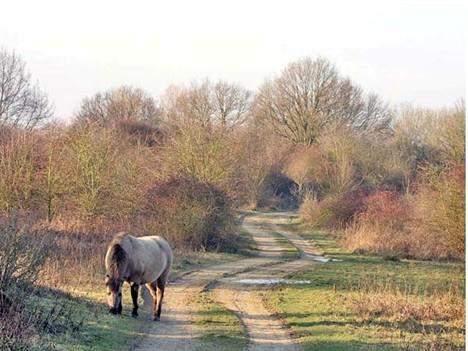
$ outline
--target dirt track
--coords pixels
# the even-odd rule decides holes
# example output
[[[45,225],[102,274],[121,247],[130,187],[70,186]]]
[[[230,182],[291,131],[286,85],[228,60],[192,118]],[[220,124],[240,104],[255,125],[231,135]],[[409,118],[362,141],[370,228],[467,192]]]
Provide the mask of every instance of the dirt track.
[[[248,350],[288,350],[295,351],[301,349],[284,326],[282,322],[269,312],[264,305],[257,291],[269,287],[256,284],[245,284],[241,282],[262,279],[282,278],[320,262],[327,261],[315,249],[311,244],[295,234],[279,230],[277,224],[286,222],[294,215],[290,213],[270,213],[250,215],[246,217],[243,223],[243,228],[250,233],[257,244],[259,256],[210,267],[190,273],[170,284],[167,289],[165,303],[162,316],[160,322],[152,324],[145,338],[134,350],[139,351],[168,350],[192,350],[196,347],[195,342],[197,336],[192,326],[195,304],[191,303],[194,297],[202,291],[210,291],[215,300],[236,314],[246,328],[249,338]],[[283,236],[301,252],[300,258],[292,260],[285,260],[283,248],[275,240],[274,231]]]

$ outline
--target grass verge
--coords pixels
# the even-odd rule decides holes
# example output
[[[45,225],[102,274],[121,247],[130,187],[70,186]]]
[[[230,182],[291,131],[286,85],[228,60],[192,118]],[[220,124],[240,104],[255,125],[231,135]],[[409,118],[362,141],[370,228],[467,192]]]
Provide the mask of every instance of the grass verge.
[[[296,274],[291,278],[303,280],[311,280],[312,284],[297,286],[280,286],[263,294],[264,300],[269,307],[287,322],[306,350],[464,350],[464,264],[408,260],[391,261],[375,256],[352,254],[339,247],[333,237],[322,232],[306,230],[297,223],[282,226],[286,230],[293,230],[308,239],[313,240],[326,255],[339,261],[316,265],[308,271]]]
[[[195,320],[195,327],[200,335],[196,342],[196,349],[201,351],[204,350],[217,350],[238,351],[246,349],[248,338],[243,326],[235,314],[225,308],[213,300],[210,292],[206,292],[199,295],[195,301],[198,307],[198,311]]]
[[[47,335],[49,339],[57,350],[72,351],[115,351],[131,349],[144,335],[145,330],[148,326],[148,319],[144,315],[143,308],[140,315],[137,319],[130,317],[131,307],[131,298],[128,284],[124,284],[123,297],[124,306],[122,316],[111,315],[107,312],[105,288],[101,277],[95,277],[95,284],[85,284],[78,287],[65,287],[61,290],[66,290],[68,294],[62,294],[40,297],[41,302],[46,304],[63,303],[71,306],[75,312],[75,319],[83,322],[78,331]],[[175,259],[172,272],[173,278],[204,266],[237,260],[240,255],[211,252],[175,252]]]

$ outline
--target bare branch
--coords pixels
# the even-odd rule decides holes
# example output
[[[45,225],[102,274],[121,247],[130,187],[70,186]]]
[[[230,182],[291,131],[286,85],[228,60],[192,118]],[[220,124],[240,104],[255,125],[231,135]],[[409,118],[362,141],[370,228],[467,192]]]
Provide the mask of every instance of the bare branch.
[[[286,135],[293,143],[311,144],[315,142],[324,129],[330,126],[345,125],[360,131],[382,131],[390,125],[391,113],[387,106],[375,95],[365,96],[360,88],[354,85],[350,79],[340,77],[336,69],[327,59],[319,58],[314,61],[308,58],[287,65],[279,77],[271,81],[266,81],[255,98],[254,107],[254,114],[261,120],[272,125],[279,135]]]
[[[37,85],[31,85],[31,75],[25,71],[25,62],[17,55],[14,52],[10,53],[5,50],[0,50],[0,125],[13,125],[31,129],[50,118],[52,115],[52,107],[49,103],[47,96],[41,91]]]

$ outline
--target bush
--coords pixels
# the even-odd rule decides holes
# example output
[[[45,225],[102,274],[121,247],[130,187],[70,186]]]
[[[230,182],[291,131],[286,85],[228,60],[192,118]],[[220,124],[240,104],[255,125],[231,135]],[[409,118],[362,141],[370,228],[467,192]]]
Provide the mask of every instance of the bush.
[[[338,229],[343,228],[352,221],[354,217],[364,209],[364,200],[368,193],[365,189],[358,189],[342,193],[329,195],[320,201],[315,197],[310,195],[305,197],[300,209],[301,216],[306,223],[315,227],[324,227],[332,229]]]
[[[176,247],[199,249],[226,249],[231,247],[235,240],[231,231],[233,219],[229,200],[224,192],[209,183],[200,181],[188,176],[181,176],[157,183],[148,191],[145,214],[150,224],[149,231],[167,238]]]
[[[31,301],[34,297],[34,284],[47,258],[51,247],[51,243],[47,236],[41,236],[26,232],[20,229],[16,220],[8,218],[0,226],[0,349],[12,351],[29,350],[47,350],[52,349],[50,345],[34,340],[39,332],[56,332],[58,324],[66,321],[67,325],[74,322],[68,314],[66,318],[62,316],[68,308],[57,305],[53,307],[44,308]]]
[[[364,252],[370,252],[395,257],[410,257],[426,259],[445,259],[449,258],[464,259],[464,173],[463,169],[453,170],[446,174],[441,175],[429,185],[420,186],[419,191],[414,195],[409,195],[402,197],[397,192],[379,191],[372,195],[366,200],[365,211],[356,217],[355,221],[344,230],[343,241],[345,246],[353,251]]]
[[[147,179],[148,172],[146,167],[151,158],[144,146],[133,146],[120,134],[108,129],[92,127],[88,125],[73,130],[65,146],[63,160],[65,164],[62,168],[67,180],[65,185],[67,189],[65,202],[69,205],[67,216],[74,212],[72,216],[76,218],[77,214],[86,219],[93,219],[97,217],[114,218],[122,218],[134,214],[137,210],[143,195],[143,189]]]
[[[409,214],[410,208],[405,199],[401,198],[398,193],[387,191],[378,191],[367,198],[365,202],[365,209],[348,228],[344,231],[344,243],[346,247],[354,251],[363,252],[371,252],[387,255],[409,256],[410,251],[410,240],[414,239],[409,236],[408,229],[408,225],[410,218]]]
[[[262,205],[269,197],[271,200],[271,175],[276,173],[281,173],[281,166],[290,148],[288,144],[284,143],[279,143],[274,133],[270,130],[252,123],[247,129],[242,130],[234,136],[236,148],[230,151],[235,157],[234,177],[231,191],[229,193],[230,197],[237,199],[237,204],[246,206],[249,208],[254,209]]]
[[[11,300],[9,296],[9,289],[21,284],[32,284],[36,280],[41,269],[46,260],[50,246],[49,239],[44,236],[40,237],[27,233],[20,229],[15,219],[8,218],[5,223],[0,224],[0,293],[4,294]]]
[[[394,137],[395,143],[402,152],[405,158],[409,160],[415,169],[422,164],[442,165],[455,162],[456,163],[464,162],[465,156],[465,140],[464,136],[465,126],[465,110],[464,101],[462,103],[452,108],[435,110],[407,107],[403,108],[400,112],[400,118],[396,121],[394,129],[395,133]]]
[[[144,145],[150,147],[161,145],[164,139],[164,134],[161,129],[158,128],[147,122],[134,120],[122,120],[118,121],[116,127],[124,136],[129,137],[130,141],[134,144],[139,144]]]
[[[231,149],[231,141],[225,133],[221,130],[205,128],[196,126],[184,129],[178,129],[171,138],[167,147],[163,149],[162,156],[163,174],[169,176],[183,174],[187,175],[204,183],[210,183],[227,190],[232,179],[235,168],[235,159]]]
[[[417,193],[414,197],[414,230],[419,236],[427,238],[420,249],[426,257],[450,258],[463,259],[465,256],[465,171],[463,163],[440,172],[429,169],[425,169],[424,180],[420,185]],[[432,242],[435,244],[428,247],[428,242]]]
[[[35,172],[37,172],[37,154],[35,146],[36,138],[32,132],[27,132],[11,128],[1,127],[0,133],[0,210],[5,211],[9,211],[17,209],[27,209],[33,206],[33,194],[35,187]]]
[[[260,188],[256,206],[257,208],[274,209],[285,210],[296,209],[298,206],[298,185],[292,180],[281,172],[270,171],[265,177]]]

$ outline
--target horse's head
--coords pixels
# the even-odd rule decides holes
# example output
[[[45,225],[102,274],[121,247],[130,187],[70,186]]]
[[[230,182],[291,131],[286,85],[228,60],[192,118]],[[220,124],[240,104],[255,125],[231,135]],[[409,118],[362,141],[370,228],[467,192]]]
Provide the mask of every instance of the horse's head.
[[[122,291],[123,279],[117,278],[119,277],[114,277],[110,274],[106,274],[105,282],[107,289],[107,301],[109,308],[109,312],[113,314],[120,314],[122,310]]]
[[[113,314],[120,314],[122,310],[122,288],[123,282],[127,279],[125,276],[128,264],[126,253],[120,244],[114,244],[109,250],[106,259],[107,275],[106,273],[105,284],[107,288],[107,301],[109,308],[109,312]]]

